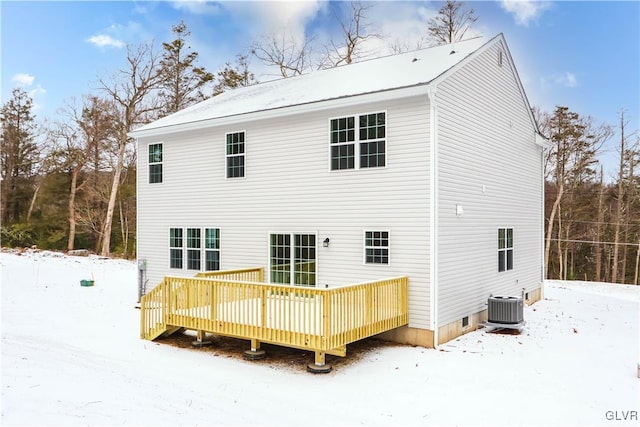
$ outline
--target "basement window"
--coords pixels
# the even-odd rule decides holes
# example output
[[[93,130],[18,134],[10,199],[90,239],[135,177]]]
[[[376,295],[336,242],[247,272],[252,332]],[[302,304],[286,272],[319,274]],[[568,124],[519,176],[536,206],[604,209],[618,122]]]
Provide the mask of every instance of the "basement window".
[[[498,228],[498,271],[501,272],[511,270],[513,269],[513,245],[514,237],[513,228]]]
[[[464,316],[461,321],[462,325],[462,328],[467,328],[469,325],[469,318],[468,316]]]

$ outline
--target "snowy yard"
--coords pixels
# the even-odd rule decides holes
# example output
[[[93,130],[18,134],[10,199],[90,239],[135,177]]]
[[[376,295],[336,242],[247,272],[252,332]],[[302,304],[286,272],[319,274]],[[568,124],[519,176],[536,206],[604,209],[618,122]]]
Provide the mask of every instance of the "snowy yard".
[[[97,258],[69,257],[49,252],[34,252],[21,255],[0,253],[2,316],[2,425],[77,426],[121,425],[140,426],[500,426],[639,426],[640,379],[636,376],[639,358],[639,315],[640,287],[574,282],[547,282],[544,300],[524,310],[527,327],[521,335],[488,334],[480,329],[433,350],[416,347],[382,346],[369,351],[357,362],[337,366],[332,373],[318,376],[276,363],[253,363],[235,358],[216,357],[213,351],[194,351],[139,339],[139,311],[134,308],[137,297],[136,265],[132,262]],[[80,287],[80,281],[94,275],[95,287]]]

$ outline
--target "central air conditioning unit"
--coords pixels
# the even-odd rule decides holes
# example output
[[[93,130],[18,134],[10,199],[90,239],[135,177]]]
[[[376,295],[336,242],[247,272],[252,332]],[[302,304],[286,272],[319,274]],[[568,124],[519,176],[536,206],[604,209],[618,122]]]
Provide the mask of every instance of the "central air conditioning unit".
[[[488,300],[488,320],[489,324],[504,325],[505,328],[509,325],[519,325],[524,322],[523,315],[523,300],[521,297],[501,296],[490,296]]]

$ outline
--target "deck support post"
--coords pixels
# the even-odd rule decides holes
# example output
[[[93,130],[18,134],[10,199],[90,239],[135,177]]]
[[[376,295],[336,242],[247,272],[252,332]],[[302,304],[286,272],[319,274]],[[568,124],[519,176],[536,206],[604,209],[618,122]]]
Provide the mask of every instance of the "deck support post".
[[[197,340],[192,342],[192,346],[197,347],[201,347],[208,346],[212,344],[212,342],[208,340],[205,340],[206,336],[206,332],[202,330],[198,330],[197,333]]]
[[[307,371],[313,373],[327,373],[332,370],[332,366],[325,363],[325,359],[326,353],[322,351],[315,351],[315,363],[307,365]]]
[[[251,339],[251,350],[248,350],[243,353],[244,358],[248,360],[258,360],[266,358],[266,352],[260,349],[260,341],[256,339]]]

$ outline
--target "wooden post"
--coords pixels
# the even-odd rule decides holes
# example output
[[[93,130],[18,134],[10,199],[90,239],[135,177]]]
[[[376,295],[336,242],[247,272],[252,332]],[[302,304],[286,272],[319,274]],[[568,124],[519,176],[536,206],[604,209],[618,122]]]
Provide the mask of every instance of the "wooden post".
[[[307,366],[307,371],[313,373],[326,373],[331,372],[332,368],[331,364],[326,364],[325,357],[326,355],[324,351],[315,351],[315,359],[314,363]]]
[[[251,350],[248,350],[243,353],[244,358],[248,360],[258,360],[266,358],[266,352],[260,349],[260,341],[257,339],[251,339]]]
[[[197,347],[202,347],[207,346],[212,344],[212,342],[204,339],[206,338],[206,332],[202,330],[198,330],[197,333],[197,340],[192,342],[192,346]]]

